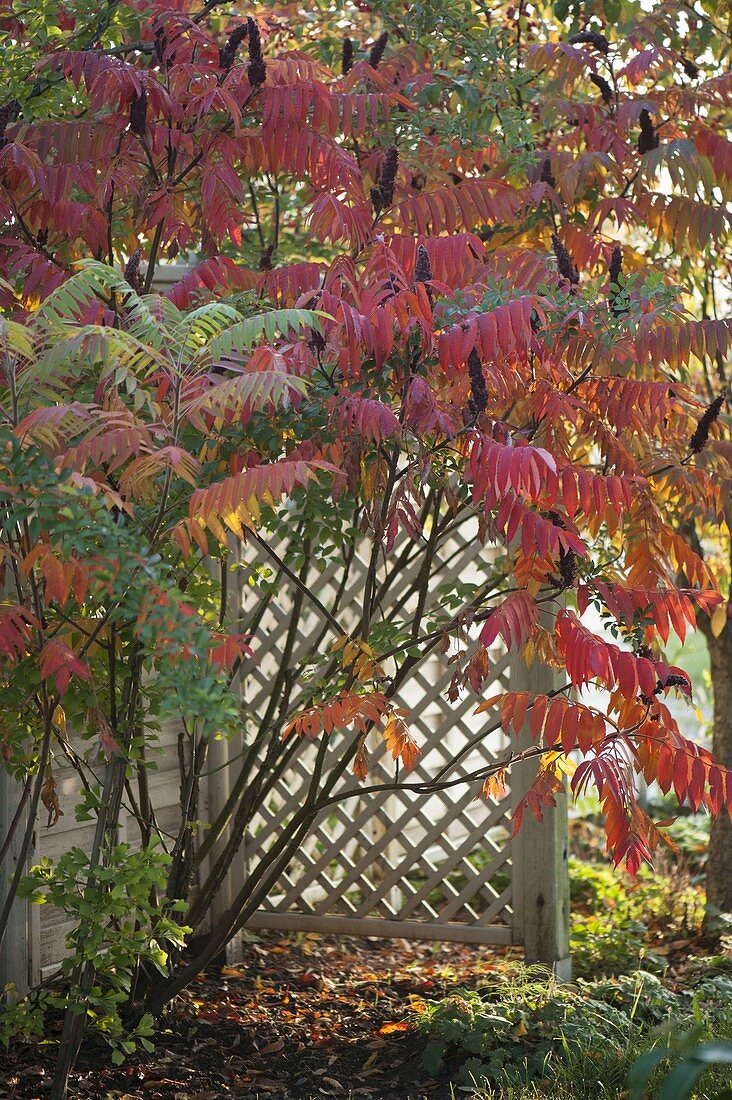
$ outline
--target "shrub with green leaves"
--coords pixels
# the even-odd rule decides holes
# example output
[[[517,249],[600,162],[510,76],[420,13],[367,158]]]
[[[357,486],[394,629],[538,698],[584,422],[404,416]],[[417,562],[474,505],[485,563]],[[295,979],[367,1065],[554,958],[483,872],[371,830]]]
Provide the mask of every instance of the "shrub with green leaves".
[[[587,979],[631,972],[642,966],[644,970],[663,971],[665,960],[654,952],[662,935],[664,939],[682,938],[700,930],[704,914],[703,894],[684,876],[642,871],[634,883],[606,866],[570,859],[570,893],[573,909],[570,945],[574,977]]]
[[[418,1023],[428,1039],[422,1058],[427,1069],[434,1073],[446,1066],[456,1070],[459,1078],[466,1085],[480,1085],[486,1081],[517,1085],[539,1076],[554,1076],[556,1063],[576,1049],[583,1049],[590,1034],[605,1053],[620,1062],[632,1026],[630,1018],[622,1011],[589,996],[578,998],[576,989],[558,986],[547,972],[539,968],[529,968],[504,978],[480,992],[463,990],[435,1005],[427,1006]]]
[[[420,1010],[417,1023],[427,1040],[422,1060],[431,1073],[445,1072],[468,1087],[497,1089],[496,1095],[524,1096],[521,1090],[531,1082],[542,1081],[539,1092],[532,1095],[590,1096],[600,1084],[603,1096],[624,1094],[630,1065],[653,1044],[654,1068],[674,1056],[675,1048],[670,1038],[679,1028],[693,1031],[696,1042],[732,1034],[732,980],[726,975],[707,976],[694,987],[676,993],[656,976],[642,971],[618,978],[560,986],[542,968],[513,968],[481,991],[461,990],[442,1001]]]

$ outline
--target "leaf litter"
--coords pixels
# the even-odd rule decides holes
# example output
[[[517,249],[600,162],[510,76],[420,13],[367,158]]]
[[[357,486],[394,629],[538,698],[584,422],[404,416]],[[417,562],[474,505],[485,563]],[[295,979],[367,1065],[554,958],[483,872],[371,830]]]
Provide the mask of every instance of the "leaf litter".
[[[243,962],[207,971],[172,1005],[159,1030],[153,1054],[142,1051],[120,1067],[112,1067],[107,1046],[90,1036],[72,1074],[69,1095],[73,1100],[218,1100],[227,1096],[245,1100],[322,1100],[451,1100],[454,1082],[429,1076],[420,1063],[423,1040],[414,1028],[414,1015],[426,1000],[438,999],[460,988],[478,987],[514,953],[509,950],[462,945],[299,934],[258,933],[243,943]],[[0,1063],[0,1100],[40,1100],[47,1096],[53,1072],[55,1043],[15,1042]]]

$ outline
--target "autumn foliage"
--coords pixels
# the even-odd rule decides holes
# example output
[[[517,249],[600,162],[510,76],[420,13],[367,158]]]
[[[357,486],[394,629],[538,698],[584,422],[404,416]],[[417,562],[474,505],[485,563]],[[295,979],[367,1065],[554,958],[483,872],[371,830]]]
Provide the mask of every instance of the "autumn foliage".
[[[37,65],[38,96],[3,113],[0,164],[3,461],[5,602],[0,619],[1,672],[8,685],[35,669],[24,739],[18,739],[12,714],[2,722],[3,753],[19,777],[47,766],[63,710],[92,726],[109,756],[130,754],[146,708],[143,668],[162,676],[168,661],[213,687],[212,720],[190,693],[179,704],[196,746],[234,721],[232,680],[257,654],[257,631],[226,634],[205,564],[240,538],[268,545],[287,522],[295,559],[328,526],[371,540],[373,565],[359,623],[346,627],[325,607],[317,690],[286,691],[259,732],[273,762],[304,738],[340,739],[346,764],[368,783],[366,739],[380,728],[393,758],[408,769],[419,750],[399,691],[414,667],[438,647],[454,663],[453,696],[471,691],[479,708],[496,708],[510,738],[528,729],[543,762],[517,816],[551,805],[571,753],[575,793],[595,787],[606,815],[610,854],[634,872],[662,836],[634,801],[637,776],[717,814],[732,806],[732,775],[678,729],[668,697],[691,695],[690,679],[663,656],[671,632],[681,639],[720,602],[714,570],[699,551],[708,526],[725,525],[724,494],[730,472],[722,387],[713,382],[732,345],[732,321],[696,314],[677,289],[677,260],[694,265],[728,228],[732,146],[721,123],[732,102],[732,77],[699,72],[679,40],[681,4],[665,3],[614,41],[610,29],[567,33],[537,17],[531,36],[516,44],[489,28],[500,64],[486,94],[507,98],[464,135],[452,126],[465,52],[441,68],[440,46],[388,33],[364,11],[343,44],[323,28],[302,28],[294,4],[231,18],[180,4],[126,3],[121,45],[51,50]],[[477,560],[501,546],[491,578],[429,630],[419,611],[403,615],[408,641],[379,644],[377,574],[406,542],[427,562],[454,520],[478,517]],[[558,670],[561,685],[553,696],[511,692],[486,702],[496,645]],[[186,898],[196,841],[189,831],[168,875],[168,898]],[[153,292],[162,264],[192,253],[195,265],[161,296]],[[53,518],[62,498],[89,533],[83,540]],[[221,942],[245,919],[244,902],[215,932]],[[604,703],[582,701],[587,687],[602,688]],[[499,793],[489,768],[476,789]]]

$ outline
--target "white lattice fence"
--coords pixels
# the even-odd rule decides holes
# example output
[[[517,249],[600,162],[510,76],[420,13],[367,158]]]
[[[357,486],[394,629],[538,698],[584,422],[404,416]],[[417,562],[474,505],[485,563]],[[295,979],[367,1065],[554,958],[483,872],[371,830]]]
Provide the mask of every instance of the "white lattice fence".
[[[442,658],[430,656],[415,668],[394,699],[410,711],[409,724],[421,741],[419,763],[406,779],[410,786],[427,784],[442,776],[453,782],[448,788],[419,793],[405,789],[364,793],[348,771],[334,791],[354,790],[354,796],[321,812],[309,836],[249,923],[251,927],[451,940],[480,943],[532,943],[531,955],[551,963],[566,955],[566,851],[562,847],[563,809],[552,815],[549,830],[529,823],[518,842],[510,840],[509,799],[498,804],[477,796],[479,783],[461,782],[504,750],[507,744],[500,733],[481,734],[495,724],[494,712],[474,717],[475,697],[469,695],[453,705],[444,697],[452,674]],[[292,587],[281,585],[257,631],[258,660],[243,682],[243,698],[251,720],[235,743],[216,742],[211,746],[209,787],[202,792],[200,815],[212,819],[225,801],[229,776],[266,708],[290,618]],[[289,770],[279,779],[250,828],[217,904],[219,911],[279,836],[284,825],[305,799],[318,744],[304,741]],[[177,730],[169,722],[149,752],[158,769],[150,776],[151,798],[164,845],[168,846],[179,828]],[[69,920],[49,905],[28,913],[28,973],[31,984],[63,959]],[[62,757],[54,762],[65,815],[53,830],[40,826],[35,856],[57,856],[72,846],[89,847],[91,826],[74,822],[71,809],[79,793],[79,779]],[[477,578],[476,555],[486,555],[467,524],[447,547],[432,572],[434,586]],[[416,596],[412,589],[421,550],[406,546],[404,568],[382,595],[382,614],[403,611],[407,620]],[[369,547],[366,541],[354,559],[337,608],[339,622],[348,628],[358,620]],[[322,617],[313,608],[305,608],[291,662],[329,644]],[[490,695],[510,685],[548,690],[496,652]],[[371,736],[369,785],[393,783],[395,766],[376,732]],[[325,606],[333,607],[342,570],[335,564],[320,574],[314,567],[305,579]],[[242,620],[257,606],[262,591],[242,583]],[[124,812],[121,837],[136,847],[141,841],[134,817]],[[247,546],[242,566],[261,567],[264,558]],[[334,733],[324,774],[339,755],[343,743]]]
[[[453,670],[442,661],[429,656],[401,687],[394,701],[410,710],[409,724],[420,740],[421,756],[406,781],[411,786],[428,784],[443,776],[454,785],[428,794],[399,789],[359,795],[359,784],[350,774],[343,777],[334,791],[354,790],[354,798],[335,804],[319,814],[309,837],[257,915],[250,922],[251,926],[503,943],[514,941],[511,893],[511,853],[506,806],[475,797],[480,784],[459,782],[494,758],[506,744],[500,733],[479,736],[496,722],[495,712],[474,717],[475,697],[452,704],[445,697]],[[261,810],[246,839],[243,859],[252,866],[278,837],[284,824],[305,800],[317,747],[306,743]],[[291,610],[291,592],[283,587],[260,627],[267,639],[258,646],[260,660],[243,685],[247,707],[260,716],[266,707]],[[474,526],[468,523],[445,547],[432,572],[432,604],[440,584],[477,579],[476,554],[487,555],[474,538]],[[409,561],[381,600],[382,615],[408,618],[416,595],[410,591],[420,564],[419,548],[404,548]],[[361,553],[354,558],[338,611],[339,621],[348,629],[358,621],[370,548],[365,539]],[[375,732],[369,745],[371,765],[367,786],[393,783],[395,765]],[[293,662],[307,654],[324,629],[322,619],[315,611],[306,615],[293,652]],[[340,572],[335,565],[320,575],[314,570],[306,579],[326,607],[334,603]],[[509,661],[497,655],[491,692],[508,686]],[[340,755],[343,743],[335,734],[324,774]]]

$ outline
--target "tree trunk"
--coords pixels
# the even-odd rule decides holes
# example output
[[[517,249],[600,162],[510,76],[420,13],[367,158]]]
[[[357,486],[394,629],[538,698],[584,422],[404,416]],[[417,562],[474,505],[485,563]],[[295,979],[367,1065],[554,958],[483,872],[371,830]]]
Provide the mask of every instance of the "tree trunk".
[[[728,620],[724,630],[717,639],[711,635],[711,631],[705,630],[710,655],[711,673],[714,701],[713,742],[713,754],[717,763],[732,769],[732,621]],[[717,819],[712,819],[707,871],[707,903],[717,911],[732,912],[732,822],[728,813],[724,809]]]

